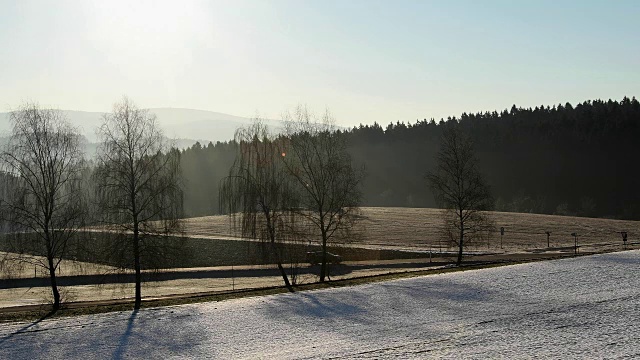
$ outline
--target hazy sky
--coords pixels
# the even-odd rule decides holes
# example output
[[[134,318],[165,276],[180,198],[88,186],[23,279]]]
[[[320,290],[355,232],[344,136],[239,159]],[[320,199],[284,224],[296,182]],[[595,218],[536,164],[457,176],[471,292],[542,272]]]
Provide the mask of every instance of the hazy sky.
[[[62,109],[106,111],[125,93],[141,107],[182,107],[216,111],[241,116],[261,115],[274,118],[301,102],[320,112],[329,107],[341,125],[378,122],[403,121],[506,108],[515,103],[524,107],[604,98],[621,99],[624,95],[640,97],[640,1],[510,1],[351,1],[266,1],[48,1],[0,0],[0,112],[13,109],[26,99]]]

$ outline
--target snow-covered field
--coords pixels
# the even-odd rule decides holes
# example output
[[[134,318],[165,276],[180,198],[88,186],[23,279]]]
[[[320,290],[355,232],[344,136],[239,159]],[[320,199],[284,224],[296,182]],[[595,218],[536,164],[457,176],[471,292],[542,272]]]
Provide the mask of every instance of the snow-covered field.
[[[510,358],[640,358],[640,251],[624,252],[385,282],[354,287],[144,310],[137,313],[125,312],[29,323],[0,324],[0,359],[68,358],[145,359],[170,358],[271,358]]]

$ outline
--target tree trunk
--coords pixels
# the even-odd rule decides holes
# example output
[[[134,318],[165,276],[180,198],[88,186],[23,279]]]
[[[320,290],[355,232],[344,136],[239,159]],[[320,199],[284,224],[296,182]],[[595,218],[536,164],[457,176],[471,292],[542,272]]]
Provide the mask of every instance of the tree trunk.
[[[290,282],[289,281],[288,276],[281,262],[278,259],[277,265],[283,279],[285,283],[286,288],[291,292],[294,292],[294,290]]]
[[[327,238],[326,233],[323,225],[322,234],[322,259],[320,275],[320,282],[324,282],[325,281],[325,277],[327,273]]]
[[[47,228],[45,228],[46,236],[46,240],[47,258],[49,274],[52,292],[53,298],[53,305],[52,312],[59,310],[60,306],[60,294],[58,289],[56,276],[55,272],[54,261],[53,247],[52,247],[50,235]]]
[[[464,230],[461,228],[464,226],[461,226],[460,233],[459,244],[459,248],[457,260],[457,266],[460,266],[462,261],[463,252],[464,236]]]
[[[137,222],[134,226],[133,245],[134,257],[135,279],[135,299],[134,308],[139,309],[141,305],[141,272],[140,255],[139,232],[138,225]]]
[[[293,287],[292,287],[282,263],[279,253],[277,251],[276,245],[274,241],[272,239],[271,243],[272,247],[272,252],[273,252],[276,259],[277,265],[281,275],[284,281],[285,285],[290,292],[294,292],[294,291]]]
[[[59,310],[61,301],[60,294],[58,289],[57,282],[53,260],[53,256],[48,256],[48,260],[50,279],[53,297],[53,305],[52,312]]]
[[[276,235],[275,232],[275,226],[272,222],[273,219],[271,215],[268,210],[262,210],[265,212],[265,216],[267,221],[267,227],[269,235],[271,245],[271,249],[274,256],[276,260],[277,265],[281,275],[284,281],[285,285],[290,292],[294,292],[293,288],[290,283],[288,277],[284,268],[282,265],[282,261],[275,242]]]

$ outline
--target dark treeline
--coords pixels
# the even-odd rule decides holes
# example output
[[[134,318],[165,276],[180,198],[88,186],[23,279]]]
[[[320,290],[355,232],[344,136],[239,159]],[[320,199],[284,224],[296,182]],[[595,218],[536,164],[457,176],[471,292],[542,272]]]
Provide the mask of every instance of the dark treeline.
[[[191,147],[184,150],[181,155],[181,166],[183,175],[184,187],[184,211],[186,216],[201,216],[206,215],[219,214],[219,187],[223,179],[229,175],[229,171],[233,164],[236,156],[237,144],[233,141],[228,142],[218,142],[214,144],[210,142],[207,146],[203,146],[198,142]]]
[[[524,109],[514,106],[509,110],[467,114],[438,121],[424,119],[413,124],[393,123],[384,128],[377,124],[361,126],[342,132],[347,138],[353,161],[364,166],[367,174],[363,184],[363,206],[435,207],[435,203],[424,176],[435,164],[435,156],[443,129],[450,126],[458,126],[469,133],[474,141],[481,169],[491,186],[496,202],[496,210],[553,214],[640,219],[640,192],[635,183],[640,174],[640,169],[632,164],[640,153],[640,103],[635,99],[625,98],[620,101],[587,101],[574,106],[569,103]],[[182,165],[186,183],[185,200],[185,213],[192,216],[218,213],[217,196],[219,181],[227,175],[235,154],[235,142],[206,145],[197,144],[182,153]]]

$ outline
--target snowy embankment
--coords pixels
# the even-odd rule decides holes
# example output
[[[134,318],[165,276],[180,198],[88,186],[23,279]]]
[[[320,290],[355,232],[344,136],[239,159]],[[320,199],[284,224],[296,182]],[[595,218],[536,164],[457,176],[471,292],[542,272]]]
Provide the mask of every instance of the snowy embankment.
[[[529,357],[556,358],[636,358],[640,356],[640,251],[623,252],[400,280],[353,287],[144,310],[137,313],[124,312],[38,322],[0,325],[0,359],[64,358],[248,358],[454,358],[525,358]]]

